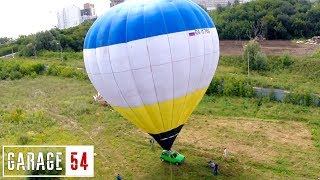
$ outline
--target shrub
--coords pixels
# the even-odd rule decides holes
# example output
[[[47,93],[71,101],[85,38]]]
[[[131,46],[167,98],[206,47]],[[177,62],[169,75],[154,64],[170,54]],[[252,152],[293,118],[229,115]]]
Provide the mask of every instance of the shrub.
[[[248,68],[248,60],[249,62],[249,69],[252,70],[263,71],[268,70],[267,56],[263,53],[261,52],[261,48],[259,44],[259,43],[254,40],[253,40],[244,46],[244,48],[243,61],[245,65],[244,66],[247,70]]]
[[[240,56],[220,56],[219,63],[219,65],[237,66],[242,66],[244,62],[244,61],[245,60]],[[248,62],[246,61],[245,62]],[[245,61],[246,59],[247,60],[246,58]]]
[[[7,120],[11,122],[15,122],[19,123],[25,120],[25,114],[24,114],[22,109],[18,108],[16,110],[12,111],[9,115],[8,117],[7,115]]]
[[[277,101],[277,99],[273,88],[271,90],[270,88],[269,96],[268,94],[269,101]]]
[[[61,70],[58,66],[54,65],[52,65],[48,67],[47,72],[48,75],[58,76],[59,75]]]
[[[15,52],[19,51],[18,50],[18,46],[15,44],[4,44],[0,46],[0,56],[4,56],[12,53],[12,51]]]
[[[289,103],[298,105],[311,106],[320,106],[319,102],[320,98],[316,95],[309,93],[310,92],[298,93],[293,92],[286,95],[283,100],[284,103]]]
[[[21,72],[17,71],[13,71],[9,74],[9,78],[12,80],[16,79],[20,79],[24,76],[23,75]]]
[[[231,77],[227,77],[223,78],[215,77],[210,84],[206,93],[208,95],[218,95],[233,96],[248,97],[252,97],[254,96],[254,92],[253,87],[250,83],[250,82],[244,79]]]
[[[37,73],[36,72],[32,72],[29,76],[29,77],[34,79],[35,77],[36,79]]]
[[[254,97],[254,90],[252,85],[247,82],[243,84],[243,88],[242,95],[244,97]]]
[[[88,76],[87,76],[86,72],[83,71],[75,68],[68,67],[56,65],[51,65],[53,66],[49,66],[47,72],[48,75],[57,76],[72,78],[75,78],[83,80],[88,80]]]
[[[21,135],[18,140],[19,145],[24,145],[28,144],[29,140],[30,140],[28,136],[26,135]]]
[[[208,95],[222,95],[223,93],[223,80],[220,78],[214,77],[208,88],[207,92],[205,93]]]
[[[66,51],[62,52],[62,58],[63,60],[74,59],[81,59],[82,61],[83,57],[83,53],[81,52],[64,52]],[[40,51],[38,54],[39,57],[51,58],[55,58],[56,59],[61,60],[61,52],[59,51],[60,52],[46,51]]]
[[[292,57],[287,53],[283,54],[280,58],[282,67],[280,67],[284,69],[289,68],[293,63],[294,65],[294,61]]]
[[[310,93],[305,93],[303,96],[303,104],[306,106],[310,106],[314,104],[313,99]]]
[[[43,73],[45,70],[45,65],[41,63],[34,62],[14,61],[0,61],[0,79],[2,79],[2,80],[10,78],[11,80],[18,79],[19,79],[25,76],[28,76],[35,73],[36,74],[43,74]]]
[[[63,77],[74,77],[75,73],[73,69],[68,67],[61,67],[61,74],[59,74]]]

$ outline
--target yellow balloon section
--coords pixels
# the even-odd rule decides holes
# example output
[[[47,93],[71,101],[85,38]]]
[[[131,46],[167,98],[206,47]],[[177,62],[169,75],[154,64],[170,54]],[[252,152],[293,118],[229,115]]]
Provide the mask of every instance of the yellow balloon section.
[[[177,127],[184,124],[188,119],[191,114],[202,98],[207,89],[208,88],[203,88],[185,96],[164,102],[162,102],[155,104],[137,107],[132,108],[112,107],[122,115],[129,120],[134,124],[145,131],[152,134],[156,134],[168,131]],[[160,109],[163,111],[160,114]]]

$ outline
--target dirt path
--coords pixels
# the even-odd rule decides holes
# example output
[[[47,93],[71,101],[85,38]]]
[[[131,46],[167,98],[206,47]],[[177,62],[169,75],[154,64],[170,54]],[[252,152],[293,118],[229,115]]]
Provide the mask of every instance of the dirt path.
[[[287,52],[288,53],[295,56],[302,56],[309,55],[316,51],[316,50],[320,49],[320,45],[297,44],[291,41],[277,40],[266,40],[268,41],[264,41],[260,42],[263,52],[264,52],[269,55],[280,55]],[[222,55],[241,55],[242,53],[243,45],[249,42],[247,41],[240,41],[222,40],[224,41],[220,41],[220,50]]]

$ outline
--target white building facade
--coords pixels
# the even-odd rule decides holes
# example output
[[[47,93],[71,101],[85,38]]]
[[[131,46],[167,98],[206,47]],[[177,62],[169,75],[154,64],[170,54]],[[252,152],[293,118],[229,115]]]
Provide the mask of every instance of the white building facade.
[[[74,6],[71,6],[63,8],[63,10],[57,13],[58,23],[58,28],[60,29],[64,29],[76,26],[80,24],[81,22],[81,15],[80,8],[76,6],[72,5]]]
[[[84,9],[81,10],[81,23],[88,20],[97,18],[95,11],[94,4],[86,3],[84,5]]]

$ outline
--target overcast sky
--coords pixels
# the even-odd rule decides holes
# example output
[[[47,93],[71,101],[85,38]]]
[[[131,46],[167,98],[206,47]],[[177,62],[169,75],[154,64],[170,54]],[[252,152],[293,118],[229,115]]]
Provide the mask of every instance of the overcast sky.
[[[12,37],[16,38],[19,35],[26,35],[40,31],[49,29],[57,25],[57,11],[61,10],[64,6],[75,5],[81,9],[83,8],[83,4],[87,2],[95,4],[96,13],[98,16],[102,14],[109,8],[109,0],[1,0],[0,21],[0,37]]]

